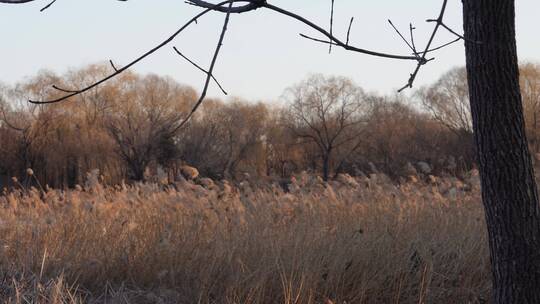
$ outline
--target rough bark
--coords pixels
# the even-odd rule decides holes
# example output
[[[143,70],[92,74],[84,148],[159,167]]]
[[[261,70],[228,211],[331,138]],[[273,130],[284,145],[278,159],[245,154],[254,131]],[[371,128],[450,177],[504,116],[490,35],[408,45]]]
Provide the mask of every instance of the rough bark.
[[[323,179],[324,181],[328,181],[329,180],[330,170],[330,155],[331,151],[326,151],[323,156],[322,158],[323,162]]]
[[[493,293],[494,303],[540,303],[540,210],[538,202],[538,196],[530,154],[526,139],[522,101],[519,84],[519,75],[515,36],[515,8],[513,0],[463,0],[464,26],[466,41],[467,72],[470,91],[470,99],[475,141],[482,185],[482,197],[485,208],[490,247],[494,289]]]

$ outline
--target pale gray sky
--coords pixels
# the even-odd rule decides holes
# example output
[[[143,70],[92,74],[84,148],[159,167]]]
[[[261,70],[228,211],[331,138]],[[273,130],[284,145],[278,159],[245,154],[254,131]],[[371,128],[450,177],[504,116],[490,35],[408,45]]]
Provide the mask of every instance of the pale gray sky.
[[[33,75],[40,69],[47,68],[59,73],[91,63],[112,59],[119,65],[126,63],[151,48],[172,33],[199,10],[179,0],[132,0],[125,2],[109,0],[60,0],[43,14],[38,10],[50,0],[45,0],[26,5],[0,5],[0,31],[2,38],[0,49],[0,82],[12,83]],[[295,21],[267,10],[263,10],[232,16],[230,28],[215,71],[216,76],[231,94],[254,100],[276,100],[285,88],[303,79],[309,72],[349,76],[366,90],[389,94],[404,84],[416,63],[378,58],[336,49],[332,55],[328,55],[327,47],[298,37],[300,32],[317,36],[312,30]],[[409,21],[417,27],[416,43],[423,46],[434,25],[426,23],[425,19],[437,17],[441,0],[382,0],[376,1],[336,0],[335,33],[344,39],[350,16],[356,17],[351,36],[351,45],[374,50],[407,55],[408,49],[387,23],[389,18],[407,34]],[[215,13],[203,18],[170,45],[138,65],[134,70],[138,72],[168,75],[181,82],[200,89],[205,76],[173,52],[171,46],[176,46],[198,63],[205,66],[209,64],[224,18],[222,14]],[[540,43],[538,39],[540,0],[518,0],[516,4],[518,51],[521,60],[540,61]],[[464,50],[461,42],[434,54],[437,60],[424,67],[415,86],[431,83],[450,67],[464,64]],[[330,0],[267,0],[271,3],[289,9],[323,25],[328,25]],[[462,31],[461,0],[450,0],[446,19],[448,24],[458,31]],[[444,32],[437,39],[438,43],[447,42],[454,37]],[[210,96],[221,96],[213,86],[210,91]]]

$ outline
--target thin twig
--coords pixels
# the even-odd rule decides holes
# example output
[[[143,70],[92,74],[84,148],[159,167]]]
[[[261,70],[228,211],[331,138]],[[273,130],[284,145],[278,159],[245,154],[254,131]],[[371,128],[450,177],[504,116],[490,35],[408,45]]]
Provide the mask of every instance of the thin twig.
[[[352,25],[354,21],[354,17],[351,17],[349,24],[348,31],[347,29],[347,34],[346,45],[349,45],[350,37],[350,36]]]
[[[414,35],[413,31],[417,28],[413,27],[412,23],[408,24],[410,25],[409,30],[410,28],[410,37],[413,50],[414,53],[417,54],[416,47],[414,39]]]
[[[24,132],[26,128],[21,128],[17,127],[11,123],[7,117],[6,111],[5,110],[3,106],[0,106],[0,111],[1,111],[3,116],[3,120],[2,121],[10,128],[16,131],[20,132]]]
[[[335,0],[331,0],[331,8],[330,25],[330,35],[333,36],[333,32],[334,14],[334,8]],[[330,38],[329,49],[329,54],[331,54],[332,49],[332,45],[333,45],[332,41]]]
[[[391,25],[396,32],[402,39],[411,50],[416,54],[416,50],[415,49],[407,40],[401,33],[394,25],[390,19],[388,19],[389,24]]]
[[[113,61],[111,60],[109,60],[110,65],[111,65],[115,72],[118,72],[118,70]]]
[[[40,8],[40,12],[42,12],[46,10],[52,6],[57,0],[54,0],[47,5],[41,9]]]
[[[442,45],[431,49],[427,51],[429,53],[443,48],[447,46],[455,43],[463,39],[460,38],[457,38],[453,40]],[[418,53],[418,54],[422,54],[425,52],[420,52],[422,53]]]
[[[477,44],[482,44],[482,42],[481,41],[477,41],[471,40],[458,33],[452,29],[443,22],[441,22],[441,26],[445,28],[448,31],[459,38],[465,41]]]
[[[198,69],[204,73],[208,75],[210,73],[204,69],[193,61],[183,54],[174,46],[173,48],[176,52],[179,55]],[[214,76],[215,75],[210,74],[211,78],[225,95],[229,95],[228,94],[223,88],[219,82]]]
[[[300,33],[299,35],[303,38],[317,42],[323,43],[326,44],[330,44],[330,42],[325,40],[320,39],[309,36],[305,34]]]
[[[53,88],[59,91],[66,93],[77,93],[80,91],[76,90],[70,90],[62,88],[60,88],[60,87],[56,85],[52,85],[52,89]]]

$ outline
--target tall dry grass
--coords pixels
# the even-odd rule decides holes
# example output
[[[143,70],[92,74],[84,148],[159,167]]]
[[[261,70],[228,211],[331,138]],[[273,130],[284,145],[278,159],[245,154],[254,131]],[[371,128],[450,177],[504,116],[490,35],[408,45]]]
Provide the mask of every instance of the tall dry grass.
[[[164,190],[156,185],[142,185],[107,188],[97,185],[81,191],[60,191],[16,190],[0,196],[0,297],[4,303],[297,303],[485,303],[490,293],[489,262],[484,220],[478,189],[450,179],[428,183],[410,182],[397,187],[380,177],[356,180],[347,178],[324,185],[308,176],[302,176],[291,187],[291,193],[285,193],[277,185],[251,186],[245,181],[238,188],[225,184],[201,186],[185,182]]]

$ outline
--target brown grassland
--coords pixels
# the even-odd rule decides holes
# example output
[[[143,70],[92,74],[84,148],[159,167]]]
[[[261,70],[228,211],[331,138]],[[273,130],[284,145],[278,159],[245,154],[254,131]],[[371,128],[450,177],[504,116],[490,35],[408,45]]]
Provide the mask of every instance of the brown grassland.
[[[28,189],[6,190],[0,198],[0,297],[3,303],[281,303],[287,304],[374,303],[487,303],[491,293],[488,248],[478,184],[474,176],[464,182],[451,178],[420,181],[412,180],[395,186],[382,175],[355,179],[344,176],[325,185],[315,178],[304,175],[298,177],[287,194],[277,185],[244,182],[236,186],[225,183],[198,185],[186,181],[169,187],[147,184],[107,187],[96,184],[68,191]]]

